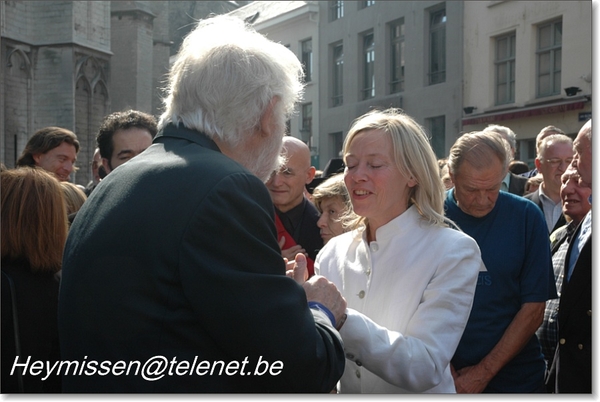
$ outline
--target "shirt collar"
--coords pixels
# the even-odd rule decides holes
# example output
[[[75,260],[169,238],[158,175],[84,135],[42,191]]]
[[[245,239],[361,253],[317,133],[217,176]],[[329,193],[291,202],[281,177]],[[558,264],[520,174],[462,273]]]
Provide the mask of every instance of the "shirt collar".
[[[511,176],[509,171],[504,178],[502,182],[502,184],[503,182],[508,190],[509,186]]]
[[[305,203],[308,201],[303,197],[302,201],[296,206],[285,212],[281,212],[276,207],[276,211],[282,220],[282,222],[286,221],[286,223],[291,225],[294,229],[301,223],[304,211]]]

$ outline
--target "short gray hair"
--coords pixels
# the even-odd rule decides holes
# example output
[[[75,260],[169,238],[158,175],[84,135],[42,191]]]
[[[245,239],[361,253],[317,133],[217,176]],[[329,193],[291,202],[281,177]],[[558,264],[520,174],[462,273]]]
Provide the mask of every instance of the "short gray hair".
[[[495,132],[501,135],[508,143],[510,147],[511,153],[508,155],[512,158],[516,150],[516,134],[508,127],[499,125],[495,125],[491,124],[486,127],[483,131],[486,132]]]
[[[250,133],[260,126],[260,120],[273,98],[277,99],[275,114],[280,119],[279,123],[283,128],[286,120],[294,111],[295,104],[301,97],[303,90],[302,67],[297,57],[283,45],[271,41],[238,18],[222,15],[199,21],[195,29],[185,38],[170,72],[164,102],[165,111],[160,118],[159,130],[169,123],[182,123],[185,127],[203,132],[211,138],[217,138],[233,146],[237,145]]]
[[[540,142],[538,146],[537,153],[537,158],[540,159],[545,152],[549,145],[560,143],[568,144],[572,149],[573,145],[573,140],[566,135],[562,134],[552,134],[543,138]]]
[[[467,133],[460,136],[450,150],[448,160],[448,167],[450,172],[455,175],[464,162],[468,163],[476,169],[484,168],[489,165],[490,157],[494,156],[498,158],[506,172],[511,159],[511,151],[508,143],[501,134],[494,131],[485,131]]]

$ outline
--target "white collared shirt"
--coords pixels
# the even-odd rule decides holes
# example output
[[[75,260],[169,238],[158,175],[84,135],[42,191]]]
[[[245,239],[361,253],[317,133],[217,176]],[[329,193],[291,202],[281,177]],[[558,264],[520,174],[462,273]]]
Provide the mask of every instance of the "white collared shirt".
[[[542,208],[548,229],[550,233],[560,218],[562,214],[562,202],[555,203],[552,199],[545,194],[543,190],[542,185],[540,185],[538,190],[538,194],[543,207]]]

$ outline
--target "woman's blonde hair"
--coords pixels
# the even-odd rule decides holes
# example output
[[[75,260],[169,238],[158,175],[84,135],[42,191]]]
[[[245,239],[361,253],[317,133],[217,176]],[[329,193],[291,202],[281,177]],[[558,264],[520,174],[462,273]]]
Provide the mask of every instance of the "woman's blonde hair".
[[[62,190],[58,180],[49,173],[40,168],[30,167],[5,170],[0,173],[1,203],[1,255],[3,260],[28,262],[32,271],[57,273],[61,268],[63,252],[67,236],[68,225],[65,202]]]
[[[413,177],[417,183],[410,191],[407,208],[414,204],[421,216],[433,225],[447,226],[443,206],[445,190],[439,174],[439,166],[424,129],[413,119],[399,109],[391,108],[384,110],[374,110],[365,114],[354,121],[344,142],[343,153],[345,158],[350,145],[357,134],[369,130],[379,130],[388,134],[392,142],[394,159],[397,167],[401,174],[407,178]],[[367,223],[366,218],[360,217],[357,224]]]
[[[345,231],[346,230],[354,229],[354,224],[359,217],[354,213],[348,192],[344,180],[344,173],[339,173],[328,178],[316,187],[315,188],[312,195],[312,200],[321,214],[323,212],[321,205],[326,199],[339,198],[344,205],[344,209],[339,218]]]
[[[86,201],[87,197],[83,190],[82,190],[74,184],[66,181],[61,181],[60,184],[62,188],[65,201],[67,216],[78,211],[84,203]]]

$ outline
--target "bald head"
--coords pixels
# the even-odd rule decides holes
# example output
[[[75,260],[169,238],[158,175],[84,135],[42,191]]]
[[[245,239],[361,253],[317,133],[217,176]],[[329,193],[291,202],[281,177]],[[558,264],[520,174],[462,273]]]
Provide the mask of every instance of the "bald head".
[[[592,122],[590,118],[580,130],[573,144],[574,146],[574,155],[572,164],[577,170],[581,177],[581,179],[585,186],[591,188],[592,184]]]
[[[310,150],[308,146],[302,141],[296,137],[288,136],[284,136],[283,141],[282,149],[284,157],[288,160],[291,158],[295,159],[307,168],[311,166],[311,159]]]
[[[545,127],[540,131],[536,137],[536,148],[538,156],[540,153],[540,146],[543,139],[551,135],[558,134],[564,134],[566,133],[562,130],[554,126],[550,125]]]
[[[286,212],[299,204],[303,201],[305,185],[309,183],[313,180],[316,171],[315,167],[311,166],[311,159],[310,150],[306,144],[297,138],[289,136],[284,136],[282,144],[282,154],[284,158],[284,163],[282,167],[279,171],[274,173],[266,184],[271,194],[274,205],[282,212]]]

